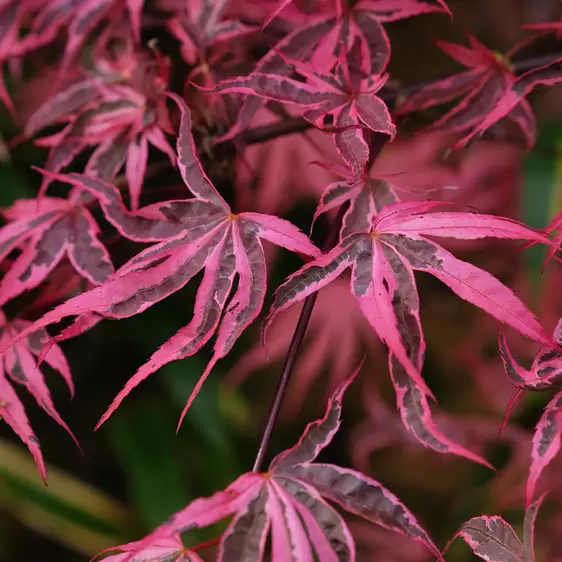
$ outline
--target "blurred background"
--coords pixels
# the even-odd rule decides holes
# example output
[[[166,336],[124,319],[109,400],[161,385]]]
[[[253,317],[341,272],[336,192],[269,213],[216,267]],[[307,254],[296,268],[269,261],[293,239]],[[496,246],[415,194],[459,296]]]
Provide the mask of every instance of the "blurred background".
[[[179,415],[210,354],[208,348],[188,359],[167,365],[132,392],[112,418],[95,434],[92,429],[117,392],[151,353],[191,318],[197,281],[136,317],[118,322],[104,321],[84,335],[62,344],[72,370],[77,393],[72,402],[59,377],[45,368],[56,407],[81,442],[82,455],[64,431],[38,408],[25,391],[20,394],[47,461],[48,487],[44,486],[28,451],[6,426],[0,423],[0,562],[34,561],[83,562],[108,547],[137,539],[195,498],[212,494],[251,468],[282,363],[300,308],[288,310],[271,329],[269,362],[265,360],[258,338],[259,321],[244,333],[229,356],[218,364],[175,435]],[[323,459],[366,471],[397,494],[423,523],[439,546],[444,546],[463,520],[482,513],[501,514],[520,532],[532,432],[550,393],[527,394],[521,399],[502,438],[497,435],[512,390],[497,355],[497,324],[481,311],[464,302],[433,277],[419,275],[422,317],[428,348],[424,375],[440,404],[432,409],[443,432],[484,456],[497,468],[496,473],[463,459],[440,455],[415,444],[403,431],[388,378],[385,351],[366,326],[342,279],[321,293],[270,450],[271,456],[295,442],[308,421],[322,414],[329,391],[352,370],[366,351],[368,361],[345,399],[343,426]],[[482,211],[517,218],[534,227],[544,227],[562,207],[562,89],[537,89],[531,100],[540,125],[536,146],[527,153],[520,142],[500,134],[487,136],[461,151],[448,154],[449,136],[412,136],[412,132],[435,120],[442,108],[412,115],[395,143],[386,149],[375,166],[386,173],[411,174],[413,185],[422,171],[437,179],[432,198],[448,198]],[[432,43],[436,39],[465,43],[469,32],[490,48],[502,52],[526,36],[520,25],[560,19],[559,0],[448,0],[454,14],[453,22],[442,16],[424,16],[386,26],[392,39],[391,79],[405,84],[444,76],[462,69]],[[333,150],[322,133],[310,132],[271,141],[239,153],[220,154],[220,165],[210,160],[207,169],[221,170],[218,184],[239,209],[278,213],[308,232],[317,200],[328,180],[320,169],[305,176],[292,172]],[[541,274],[544,249],[534,248],[521,252],[516,245],[492,241],[446,244],[459,257],[487,269],[515,290],[551,331],[562,314],[562,267],[555,261]],[[8,152],[6,146],[0,164],[0,204],[36,195],[41,177],[29,167],[45,162],[46,151],[24,141]],[[553,560],[562,553],[562,458],[553,460],[538,486],[552,491],[537,521],[537,560]],[[422,547],[350,519],[362,560],[397,562],[429,560]],[[276,286],[302,264],[297,256],[271,250],[269,290],[264,311]],[[179,189],[180,177],[174,169],[163,167],[148,178],[147,203]],[[33,319],[53,304],[34,303],[38,293],[14,301],[5,313]],[[107,232],[103,234],[119,264],[141,247]],[[512,351],[527,366],[537,348],[509,333]],[[552,36],[532,46],[531,53],[562,52],[562,46]],[[0,120],[2,138],[10,140],[21,131],[5,112]],[[473,559],[470,550],[458,540],[446,559],[461,562]],[[322,217],[314,229],[313,240],[321,242],[330,224]],[[191,545],[213,537],[198,531],[187,538]],[[256,124],[268,122],[272,116],[265,110],[256,117]],[[179,57],[177,46],[165,46],[164,53]],[[162,31],[147,29],[146,42]],[[259,194],[264,182],[270,182],[266,197]],[[16,103],[27,100],[24,87]],[[428,185],[420,180],[416,193]]]

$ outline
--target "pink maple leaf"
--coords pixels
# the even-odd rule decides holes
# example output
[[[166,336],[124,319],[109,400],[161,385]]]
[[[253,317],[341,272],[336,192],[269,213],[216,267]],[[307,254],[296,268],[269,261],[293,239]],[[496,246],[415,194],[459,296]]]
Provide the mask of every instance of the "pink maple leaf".
[[[341,47],[350,52],[358,44],[359,54],[355,61],[364,78],[381,75],[386,68],[390,55],[390,42],[382,24],[422,14],[444,11],[444,3],[434,4],[420,0],[360,0],[345,5],[342,9],[338,9],[341,3],[320,3],[320,14],[306,17],[304,23],[289,33],[274,46],[256,65],[253,73],[280,77],[288,75],[293,69],[286,64],[287,59],[302,61],[311,61],[314,68],[321,72],[329,72],[333,64],[333,57],[339,53]],[[246,129],[249,122],[263,103],[258,96],[250,95],[244,101],[240,107],[234,124],[224,139],[232,138]]]
[[[516,362],[509,349],[503,331],[499,338],[500,353],[506,373],[517,390],[508,407],[506,414],[506,421],[516,399],[525,391],[536,391],[557,389],[558,391],[545,408],[537,424],[532,444],[531,465],[527,485],[527,504],[532,502],[537,482],[545,467],[549,464],[559,451],[562,431],[562,392],[560,388],[562,384],[562,353],[548,346],[541,348],[535,356],[530,370],[525,369]],[[560,319],[554,331],[553,338],[558,343],[562,343],[562,319]]]
[[[181,51],[184,58],[189,64],[193,65],[199,60],[204,64],[208,61],[210,49],[228,41],[234,41],[256,30],[256,28],[245,25],[235,19],[228,19],[225,15],[229,5],[229,0],[198,0],[192,1],[188,4],[175,2],[171,3],[167,0],[162,0],[163,7],[171,8],[175,13],[168,21],[168,25],[171,32],[181,43]]]
[[[95,146],[84,171],[106,181],[112,181],[124,164],[131,198],[131,208],[138,208],[140,194],[146,170],[149,144],[166,154],[174,165],[175,156],[165,136],[166,132],[171,132],[160,76],[154,74],[154,64],[149,66],[140,54],[136,59],[140,67],[122,83],[114,83],[115,76],[111,74],[86,78],[71,85],[48,100],[29,118],[25,130],[26,136],[32,136],[45,127],[67,121],[63,131],[36,141],[37,145],[50,147],[50,154],[45,166],[47,170],[57,172],[67,166],[87,147]],[[50,182],[48,177],[44,180],[41,191],[45,190]],[[128,66],[131,52],[123,54]]]
[[[23,405],[13,387],[13,382],[25,386],[41,408],[70,434],[78,446],[76,439],[56,410],[42,372],[39,367],[35,358],[40,355],[42,349],[49,339],[45,330],[29,331],[32,322],[21,320],[8,321],[0,311],[0,346],[11,341],[25,331],[27,335],[0,355],[0,419],[5,421],[27,446],[34,458],[42,478],[46,482],[46,472],[39,442],[31,427]],[[53,369],[60,373],[73,395],[74,391],[70,370],[65,357],[60,348],[55,343],[43,359]]]
[[[135,553],[136,559],[148,562],[166,562],[170,561],[177,562],[203,562],[203,560],[194,550],[185,548],[180,538],[176,536],[157,538],[151,545],[144,547],[144,541],[137,541],[125,544],[115,548],[110,548],[97,555],[95,559],[106,553],[117,550],[122,551],[117,554],[113,554],[103,558],[103,562],[125,562],[130,559],[130,553]]]
[[[16,201],[11,207],[2,211],[2,216],[10,222],[0,229],[0,261],[4,260],[15,248],[22,251],[0,282],[0,304],[2,305],[24,292],[34,288],[44,281],[66,255],[75,271],[94,285],[98,285],[109,279],[114,270],[109,254],[98,238],[99,228],[89,210],[83,203],[79,189],[74,189],[68,199],[45,197],[37,199],[24,199]]]
[[[314,462],[321,451],[331,442],[341,423],[342,400],[346,389],[357,371],[338,388],[329,401],[324,417],[309,424],[295,446],[278,454],[264,473],[245,473],[223,491],[210,497],[195,500],[138,543],[139,547],[119,562],[133,562],[140,553],[165,539],[176,537],[193,528],[207,526],[233,515],[232,519],[220,540],[218,560],[264,560],[267,537],[271,533],[271,559],[275,562],[290,560],[314,560],[316,556],[324,562],[354,562],[356,558],[354,542],[342,517],[326,500],[363,519],[410,538],[420,543],[441,559],[439,551],[414,516],[395,496],[376,481],[358,472],[334,465]]]
[[[473,518],[463,524],[449,543],[448,547],[457,537],[461,537],[471,548],[476,556],[489,562],[535,562],[534,547],[534,531],[536,518],[544,497],[543,496],[527,508],[524,523],[524,543],[519,539],[513,528],[501,516],[489,516],[485,515]]]
[[[493,106],[489,108],[484,119],[475,126],[471,132],[454,146],[459,147],[463,146],[476,136],[480,135],[497,122],[507,116],[510,117],[515,114],[521,113],[521,107],[525,108],[529,106],[526,96],[538,85],[552,86],[562,81],[562,58],[556,58],[551,61],[539,67],[530,70],[518,76],[502,94],[495,101]],[[559,37],[562,30],[562,21],[524,26],[541,31],[554,31]],[[530,146],[534,145],[534,135],[531,139]]]
[[[321,128],[325,118],[329,116],[336,128],[341,130],[335,133],[335,141],[338,151],[344,160],[351,168],[356,176],[363,172],[369,157],[369,148],[361,129],[365,128],[394,137],[396,130],[387,107],[383,101],[375,95],[386,82],[387,76],[367,75],[356,65],[360,55],[360,44],[358,40],[349,52],[340,57],[340,61],[335,74],[328,75],[312,71],[309,65],[294,62],[296,71],[307,78],[307,83],[276,74],[253,73],[247,77],[222,81],[213,88],[202,90],[211,93],[233,93],[252,94],[264,98],[297,105],[304,108],[303,117]]]
[[[464,96],[462,100],[430,127],[430,130],[441,130],[451,132],[469,132],[469,136],[457,142],[456,147],[466,144],[466,140],[473,135],[472,130],[480,130],[481,124],[487,120],[495,105],[516,81],[509,59],[521,46],[517,45],[504,56],[485,47],[473,36],[469,35],[470,48],[457,44],[441,41],[436,42],[448,55],[470,69],[432,83],[411,96],[396,110],[400,114],[422,110]],[[535,118],[530,105],[526,100],[522,100],[518,105],[513,107],[508,115],[522,130],[529,146],[533,144],[536,132]]]
[[[35,12],[30,23],[30,32],[21,39],[17,45],[18,52],[23,53],[30,51],[54,41],[59,31],[63,28],[67,28],[67,39],[61,69],[65,70],[72,61],[92,31],[104,20],[115,22],[121,18],[126,9],[129,13],[133,33],[137,41],[140,39],[141,17],[144,0],[52,0],[45,2],[38,0],[18,0],[23,4],[27,3],[32,5]]]
[[[370,231],[349,235],[327,254],[311,262],[289,277],[278,289],[263,329],[264,340],[268,327],[277,314],[322,288],[351,268],[350,290],[358,301],[363,313],[379,337],[389,348],[389,366],[400,412],[406,428],[425,445],[429,436],[436,436],[427,400],[431,393],[421,375],[425,346],[419,314],[419,300],[413,270],[425,271],[437,277],[462,298],[483,309],[500,321],[513,327],[527,337],[548,346],[557,346],[534,316],[512,291],[487,272],[458,259],[426,236],[466,239],[486,238],[529,239],[549,243],[546,236],[509,219],[480,214],[447,212],[427,213],[441,202],[411,201],[386,205],[376,216]],[[467,456],[466,452],[437,439],[433,444],[434,448]]]
[[[128,382],[97,425],[103,423],[136,385],[165,364],[195,354],[217,332],[214,354],[187,403],[179,423],[216,362],[228,353],[240,335],[260,313],[266,292],[267,276],[262,239],[296,252],[317,258],[321,253],[316,246],[292,224],[275,216],[252,213],[234,214],[205,174],[195,152],[189,109],[179,97],[171,94],[181,110],[180,132],[177,143],[178,163],[184,183],[195,197],[187,200],[166,201],[143,208],[136,214],[126,211],[117,188],[92,177],[78,174],[50,175],[88,191],[98,198],[107,219],[126,237],[136,241],[157,242],[135,256],[119,269],[112,278],[102,285],[69,300],[47,313],[35,323],[35,328],[44,327],[74,314],[79,319],[92,315],[113,318],[125,318],[137,314],[185,286],[191,278],[204,269],[205,273],[197,294],[193,317],[190,323],[159,348]],[[233,287],[236,274],[239,280],[237,289],[225,312],[224,307]]]

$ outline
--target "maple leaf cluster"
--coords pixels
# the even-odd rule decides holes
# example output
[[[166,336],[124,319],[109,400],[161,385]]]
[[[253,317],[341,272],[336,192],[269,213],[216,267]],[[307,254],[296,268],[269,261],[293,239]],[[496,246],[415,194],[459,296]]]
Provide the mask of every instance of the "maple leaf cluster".
[[[5,0],[0,2],[0,57],[14,80],[0,84],[0,98],[22,130],[21,139],[49,149],[35,198],[17,200],[1,211],[4,223],[0,230],[0,306],[3,310],[25,294],[39,290],[38,302],[53,308],[38,316],[32,307],[9,319],[0,311],[0,416],[28,447],[44,479],[47,472],[40,447],[15,388],[23,384],[44,411],[75,437],[57,412],[39,365],[43,362],[61,374],[73,393],[71,372],[59,344],[106,320],[133,317],[200,279],[188,323],[156,350],[127,381],[97,424],[104,424],[136,386],[167,364],[194,355],[214,338],[212,353],[181,414],[178,427],[218,361],[226,357],[262,312],[268,291],[268,268],[275,259],[270,244],[296,254],[305,263],[276,288],[261,330],[264,348],[257,342],[233,367],[226,381],[235,385],[270,361],[282,358],[292,338],[293,326],[320,293],[290,398],[295,415],[312,385],[329,369],[327,414],[308,426],[296,446],[277,455],[264,472],[258,466],[209,498],[198,498],[141,540],[124,545],[106,560],[201,560],[198,547],[184,548],[181,537],[187,531],[232,518],[218,541],[218,560],[290,560],[355,561],[357,552],[349,526],[332,504],[369,522],[408,537],[442,560],[441,552],[409,509],[379,482],[358,471],[315,461],[340,428],[343,394],[359,370],[348,377],[363,349],[388,367],[400,423],[376,393],[366,395],[368,418],[353,440],[354,458],[367,471],[369,453],[394,442],[462,457],[489,467],[485,444],[491,440],[490,424],[474,425],[476,436],[469,440],[451,416],[432,412],[433,391],[423,375],[427,345],[422,324],[417,272],[426,272],[500,324],[499,353],[515,392],[556,390],[538,422],[532,442],[524,542],[500,516],[473,517],[457,531],[481,559],[532,561],[534,524],[542,498],[535,500],[538,478],[559,451],[562,431],[562,319],[552,336],[514,291],[489,272],[453,255],[456,246],[489,238],[547,245],[547,266],[562,243],[562,213],[541,231],[497,214],[507,203],[482,187],[512,155],[512,147],[470,145],[458,167],[441,158],[451,147],[460,148],[507,116],[531,148],[536,136],[535,115],[526,97],[536,86],[561,82],[560,57],[518,73],[512,58],[543,34],[562,31],[561,21],[532,27],[533,36],[501,55],[469,34],[469,46],[438,41],[439,48],[467,69],[401,94],[389,73],[391,47],[386,24],[427,13],[446,18],[452,14],[444,0],[273,1],[233,0]],[[396,139],[405,116],[452,102],[452,106],[417,138]],[[507,345],[505,326],[541,346],[529,370],[519,365]],[[258,123],[298,123],[300,135],[247,144]],[[146,186],[162,166],[177,168],[183,184],[175,199]],[[315,202],[310,237],[280,215],[302,199]],[[23,65],[50,49],[60,57],[42,81],[24,80]],[[224,186],[212,157],[224,146],[232,147],[237,178]],[[147,245],[121,264],[115,259],[107,233],[119,239]],[[175,60],[146,36],[158,25],[179,43]],[[311,240],[316,223],[330,216],[334,241],[322,250]],[[68,318],[73,321],[51,337],[45,329]],[[507,428],[505,438],[520,448],[521,438]],[[459,201],[479,210],[458,211]]]

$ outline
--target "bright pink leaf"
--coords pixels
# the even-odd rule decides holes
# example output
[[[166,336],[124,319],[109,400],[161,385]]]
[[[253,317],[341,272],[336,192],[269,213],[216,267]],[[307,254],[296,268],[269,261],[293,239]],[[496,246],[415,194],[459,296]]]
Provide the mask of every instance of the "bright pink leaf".
[[[516,80],[508,58],[515,50],[504,56],[488,49],[469,34],[470,47],[440,41],[436,42],[446,53],[463,65],[469,67],[469,70],[432,83],[410,97],[399,109],[399,113],[418,111],[465,96],[462,100],[431,126],[431,130],[440,130],[452,132],[462,132],[468,135],[455,145],[462,146],[477,132],[483,130],[483,126],[494,112],[494,108],[505,93],[510,91]],[[514,106],[503,115],[508,115],[522,129],[529,147],[534,143],[536,131],[535,119],[530,106],[526,104],[514,110]]]
[[[125,236],[134,240],[157,242],[132,258],[105,283],[98,287],[70,299],[47,313],[33,325],[36,330],[68,316],[94,315],[115,318],[125,318],[137,314],[185,286],[191,278],[204,269],[205,273],[197,294],[193,317],[190,323],[159,348],[129,381],[113,402],[98,424],[102,424],[137,384],[165,364],[194,354],[217,332],[213,357],[188,401],[182,417],[216,362],[228,353],[240,335],[261,311],[266,288],[267,277],[265,259],[261,240],[266,239],[284,248],[317,258],[321,253],[304,234],[288,222],[273,216],[244,213],[235,216],[205,174],[195,152],[189,110],[180,97],[172,96],[181,110],[182,120],[177,144],[179,169],[186,185],[196,198],[188,200],[168,201],[150,206],[132,214],[126,210],[115,187],[90,177],[77,174],[56,177],[88,192],[97,197],[107,218]],[[232,289],[235,275],[239,277],[238,288],[225,312],[225,305]]]
[[[431,393],[421,376],[425,346],[419,318],[419,304],[413,270],[425,271],[439,278],[461,297],[481,308],[499,320],[515,328],[528,337],[545,345],[552,345],[552,340],[535,317],[513,293],[490,274],[456,258],[437,244],[426,238],[426,234],[459,238],[479,238],[487,236],[516,239],[521,238],[549,243],[544,235],[508,219],[468,213],[426,213],[438,203],[413,201],[386,205],[376,217],[369,233],[348,235],[331,252],[308,264],[292,275],[278,289],[263,329],[264,338],[269,325],[277,314],[336,279],[348,268],[352,268],[351,292],[357,299],[365,316],[395,359],[391,361],[400,409],[407,428],[425,445],[446,452],[457,452],[474,459],[473,455],[461,448],[456,448],[438,432],[432,422],[426,400]],[[402,379],[401,369],[407,377]]]
[[[413,515],[397,498],[379,483],[360,473],[333,465],[312,463],[317,455],[332,439],[340,423],[342,397],[354,374],[333,395],[323,418],[310,424],[297,444],[275,458],[265,473],[246,473],[224,490],[209,498],[197,499],[138,543],[136,550],[128,550],[129,555],[118,562],[131,562],[148,549],[157,547],[162,540],[177,537],[192,528],[210,525],[230,515],[234,515],[219,544],[218,561],[242,560],[263,561],[268,533],[271,533],[271,559],[275,562],[290,560],[313,562],[316,558],[328,562],[355,562],[356,558],[353,540],[344,520],[325,500],[330,500],[350,513],[419,542],[441,559],[440,553]]]
[[[34,458],[42,477],[46,482],[46,472],[38,440],[31,428],[22,403],[13,389],[13,382],[25,386],[41,408],[70,434],[78,446],[76,439],[56,410],[42,372],[35,358],[39,356],[48,339],[48,335],[44,330],[30,331],[31,322],[20,320],[8,321],[0,311],[2,324],[0,335],[0,345],[4,345],[25,333],[25,337],[12,347],[0,355],[0,418],[5,421],[28,447]],[[69,368],[61,349],[54,343],[45,358],[46,363],[54,370],[61,374],[73,395],[74,390]]]

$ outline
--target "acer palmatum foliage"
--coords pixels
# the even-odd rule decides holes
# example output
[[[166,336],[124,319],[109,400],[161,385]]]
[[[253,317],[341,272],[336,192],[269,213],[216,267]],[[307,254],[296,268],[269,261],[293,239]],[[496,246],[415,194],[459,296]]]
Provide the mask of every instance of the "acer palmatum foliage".
[[[326,500],[372,523],[408,537],[424,545],[440,559],[440,553],[414,516],[397,497],[376,481],[356,471],[329,464],[314,462],[323,449],[329,445],[340,426],[344,393],[361,366],[332,395],[323,418],[309,424],[295,446],[278,454],[264,473],[246,473],[225,489],[208,498],[197,499],[142,540],[122,547],[125,553],[110,557],[105,560],[128,562],[147,557],[155,562],[164,562],[171,553],[181,550],[173,543],[183,534],[192,529],[207,526],[233,515],[225,532],[220,538],[218,560],[226,562],[233,560],[265,560],[266,544],[271,534],[271,561],[276,562],[291,560],[314,560],[315,555],[321,560],[329,562],[355,561],[355,546],[347,525],[341,516]],[[175,549],[161,547],[165,542]],[[186,560],[191,560],[186,552]]]
[[[93,313],[110,318],[126,318],[139,313],[183,287],[204,268],[205,273],[197,294],[193,317],[190,323],[159,348],[137,372],[115,399],[98,424],[103,423],[136,385],[165,364],[195,354],[217,332],[214,355],[187,403],[179,423],[216,362],[228,353],[240,335],[261,311],[266,289],[267,273],[262,240],[267,240],[292,251],[317,258],[321,253],[309,239],[289,222],[274,216],[255,213],[233,214],[229,206],[210,182],[198,161],[192,136],[189,110],[181,98],[173,95],[181,113],[180,131],[177,143],[178,165],[186,187],[194,194],[194,199],[169,201],[152,205],[134,213],[127,212],[117,188],[90,176],[75,174],[56,177],[98,198],[106,217],[122,235],[135,241],[155,243],[129,260],[104,284],[71,299],[47,313],[17,337],[22,337],[68,316],[81,316]],[[238,286],[225,312],[225,305],[233,287],[235,276],[238,276]]]
[[[529,370],[525,369],[516,362],[508,347],[505,334],[501,332],[499,340],[500,353],[506,373],[517,390],[508,407],[506,419],[515,400],[525,391],[543,391],[557,389],[556,393],[547,404],[536,426],[532,444],[531,465],[527,485],[527,503],[532,502],[537,482],[541,474],[545,468],[559,451],[562,428],[562,394],[560,390],[562,383],[562,353],[549,347],[541,348],[535,357]],[[553,335],[554,339],[558,342],[562,342],[562,318],[558,323]]]
[[[453,132],[465,132],[480,127],[503,94],[511,88],[516,80],[510,59],[519,48],[518,44],[505,55],[489,50],[470,34],[469,38],[470,48],[460,45],[442,41],[438,41],[438,46],[459,63],[469,68],[469,70],[433,83],[423,88],[398,108],[400,113],[423,110],[432,106],[445,103],[463,96],[462,100],[436,122],[429,129]],[[526,100],[523,100],[506,113],[521,129],[529,146],[534,143],[536,132],[535,118],[530,105]],[[456,143],[460,146],[466,142],[462,139]]]
[[[12,429],[28,447],[34,458],[42,477],[46,482],[46,470],[38,439],[31,428],[23,405],[15,390],[16,385],[23,385],[34,398],[39,406],[71,435],[73,439],[77,442],[71,431],[56,410],[42,372],[36,360],[49,340],[48,334],[43,330],[38,330],[29,335],[0,355],[0,416]],[[69,366],[61,349],[55,343],[44,358],[49,367],[59,372],[68,386],[72,396],[75,392]],[[4,314],[0,312],[0,342],[11,341],[20,333],[28,328],[31,323],[21,320],[8,321]]]
[[[499,506],[522,502],[521,462],[531,448],[531,464],[526,485],[527,522],[525,542],[500,517],[474,517],[457,532],[482,559],[533,561],[532,531],[540,500],[535,501],[537,482],[560,448],[562,347],[561,320],[552,337],[504,280],[509,277],[525,287],[520,275],[495,277],[502,240],[548,245],[544,266],[553,278],[562,237],[561,209],[551,207],[540,231],[518,223],[524,150],[505,141],[482,140],[446,158],[451,147],[463,147],[505,116],[515,123],[529,147],[534,143],[536,122],[528,94],[538,86],[562,82],[560,54],[521,61],[520,52],[547,37],[560,41],[561,21],[526,26],[532,34],[503,55],[479,33],[467,32],[469,46],[433,38],[443,51],[467,69],[431,82],[404,87],[389,62],[395,46],[388,29],[393,22],[413,18],[455,26],[454,10],[441,0],[0,0],[0,100],[23,131],[0,145],[3,166],[22,141],[50,151],[37,165],[43,177],[35,193],[19,194],[1,210],[0,245],[0,416],[31,451],[43,479],[46,465],[17,390],[23,385],[43,410],[70,432],[57,412],[40,365],[59,372],[73,391],[70,369],[59,345],[105,322],[133,317],[191,284],[198,283],[193,307],[185,313],[184,327],[159,347],[129,380],[97,424],[105,422],[138,384],[167,364],[197,354],[215,337],[212,352],[186,403],[179,423],[219,360],[233,353],[227,382],[241,382],[249,373],[286,358],[277,406],[295,369],[284,408],[296,419],[316,396],[315,387],[328,396],[346,377],[366,347],[371,365],[363,390],[367,416],[351,435],[351,452],[357,467],[368,472],[370,454],[395,445],[447,466],[454,461],[433,453],[453,453],[489,467],[493,443],[509,446],[512,456],[488,486]],[[353,377],[339,386],[323,419],[309,425],[297,446],[277,455],[266,472],[246,473],[216,495],[197,499],[141,541],[125,544],[107,560],[203,560],[203,545],[185,549],[180,534],[231,517],[226,532],[215,541],[219,560],[287,560],[318,561],[355,560],[355,543],[345,520],[326,500],[353,514],[414,539],[412,557],[421,557],[418,546],[439,559],[440,552],[404,505],[369,475],[335,465],[313,462],[339,429],[342,397]],[[428,273],[490,316],[463,333],[467,339],[450,346],[454,362],[441,361],[458,396],[441,409],[430,401],[443,393],[431,368],[424,370],[426,351],[437,356],[454,339],[438,337],[449,329],[445,298],[423,307],[431,281],[415,277],[415,271]],[[532,437],[515,424],[496,437],[501,421],[485,417],[487,406],[504,407],[500,360],[517,391],[506,412],[524,391],[553,391]],[[271,284],[287,275],[280,247],[306,262],[277,288],[263,330],[266,347],[252,340]],[[531,349],[519,344],[515,353],[507,347],[506,326],[541,347],[528,370],[515,362]],[[298,228],[279,215],[286,212],[316,240],[329,222],[335,244],[323,252]],[[387,407],[379,363],[387,364],[398,413]],[[482,396],[476,412],[452,413],[476,385]],[[257,459],[268,449],[277,413],[273,406]],[[435,134],[417,133],[414,113],[423,111]],[[373,556],[393,556],[378,534],[372,534]],[[171,196],[163,185],[178,168],[183,186]],[[559,319],[550,289],[538,305],[551,310],[546,318]],[[454,257],[460,252],[481,250],[486,238],[487,259]],[[72,322],[50,337],[45,328],[71,317]],[[500,357],[486,351],[499,329]],[[456,381],[459,365],[470,372],[467,381]],[[430,112],[444,104],[452,104],[435,120]],[[303,216],[301,202],[314,205]],[[313,296],[322,289],[314,311]]]
[[[524,525],[524,541],[520,540],[513,528],[501,516],[485,516],[475,517],[462,524],[453,540],[458,536],[462,538],[471,548],[476,556],[489,562],[535,562],[534,539],[536,518],[544,498],[543,496],[528,507],[525,514]]]
[[[485,461],[440,435],[432,420],[428,401],[433,395],[421,375],[425,354],[425,344],[419,313],[419,303],[414,270],[429,272],[447,285],[457,294],[528,337],[547,346],[556,345],[533,315],[512,291],[487,272],[459,259],[426,236],[471,239],[490,237],[547,241],[543,235],[511,220],[483,214],[429,211],[443,203],[436,201],[394,202],[388,184],[382,183],[378,191],[380,208],[372,204],[367,206],[369,212],[360,215],[358,222],[353,216],[351,206],[344,219],[341,242],[334,250],[308,264],[292,275],[279,287],[264,327],[264,340],[267,328],[277,314],[333,281],[347,269],[351,269],[350,291],[356,298],[363,313],[379,337],[389,348],[389,366],[399,409],[406,427],[421,443],[438,451],[456,453],[481,463]]]

